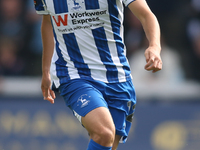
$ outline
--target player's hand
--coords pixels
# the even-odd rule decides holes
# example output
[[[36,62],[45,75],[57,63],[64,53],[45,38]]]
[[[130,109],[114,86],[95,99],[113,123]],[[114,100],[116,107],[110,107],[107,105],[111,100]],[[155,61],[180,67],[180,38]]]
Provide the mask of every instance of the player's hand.
[[[55,94],[53,90],[51,90],[51,81],[50,76],[48,73],[47,75],[43,75],[42,77],[41,88],[44,99],[44,100],[48,100],[49,102],[53,104],[54,102],[55,97],[56,99]]]
[[[155,47],[150,47],[146,49],[145,54],[146,62],[145,69],[148,71],[152,71],[154,73],[162,69],[162,61],[160,55],[160,49],[159,49]]]

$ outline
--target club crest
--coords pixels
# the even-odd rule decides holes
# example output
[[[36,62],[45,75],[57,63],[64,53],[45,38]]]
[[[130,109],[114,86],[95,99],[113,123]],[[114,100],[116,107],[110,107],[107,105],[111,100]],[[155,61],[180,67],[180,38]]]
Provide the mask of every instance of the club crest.
[[[82,9],[82,4],[85,2],[82,0],[69,0],[68,5],[70,6],[71,10],[78,11]]]
[[[90,101],[89,98],[91,97],[86,94],[84,94],[80,96],[77,101],[77,106],[80,106],[82,108],[86,106],[87,106]]]

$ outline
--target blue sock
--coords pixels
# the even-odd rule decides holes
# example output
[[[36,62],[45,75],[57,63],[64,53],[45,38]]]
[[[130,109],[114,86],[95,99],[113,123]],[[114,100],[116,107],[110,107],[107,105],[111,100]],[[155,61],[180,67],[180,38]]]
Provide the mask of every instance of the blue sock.
[[[102,146],[99,144],[95,142],[91,139],[89,143],[88,148],[87,150],[111,150],[112,148],[113,147],[108,147]]]

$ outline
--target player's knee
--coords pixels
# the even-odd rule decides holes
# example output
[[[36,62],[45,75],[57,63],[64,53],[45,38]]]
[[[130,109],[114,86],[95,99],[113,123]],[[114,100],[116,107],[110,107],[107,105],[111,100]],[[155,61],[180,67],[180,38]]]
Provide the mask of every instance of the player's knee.
[[[91,137],[94,141],[103,146],[112,146],[114,142],[115,134],[115,128],[101,128],[103,129],[99,130],[100,131],[92,135],[92,137]]]

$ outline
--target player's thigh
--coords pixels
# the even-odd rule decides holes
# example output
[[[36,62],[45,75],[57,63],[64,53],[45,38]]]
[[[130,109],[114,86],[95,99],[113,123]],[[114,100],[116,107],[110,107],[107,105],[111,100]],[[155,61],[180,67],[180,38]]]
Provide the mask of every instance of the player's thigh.
[[[82,118],[82,123],[85,128],[86,128],[89,133],[98,133],[105,130],[108,130],[108,132],[112,132],[114,135],[115,131],[115,127],[113,121],[113,120],[109,111],[108,108],[104,107],[99,107],[95,109],[94,109],[87,114],[83,117]]]

